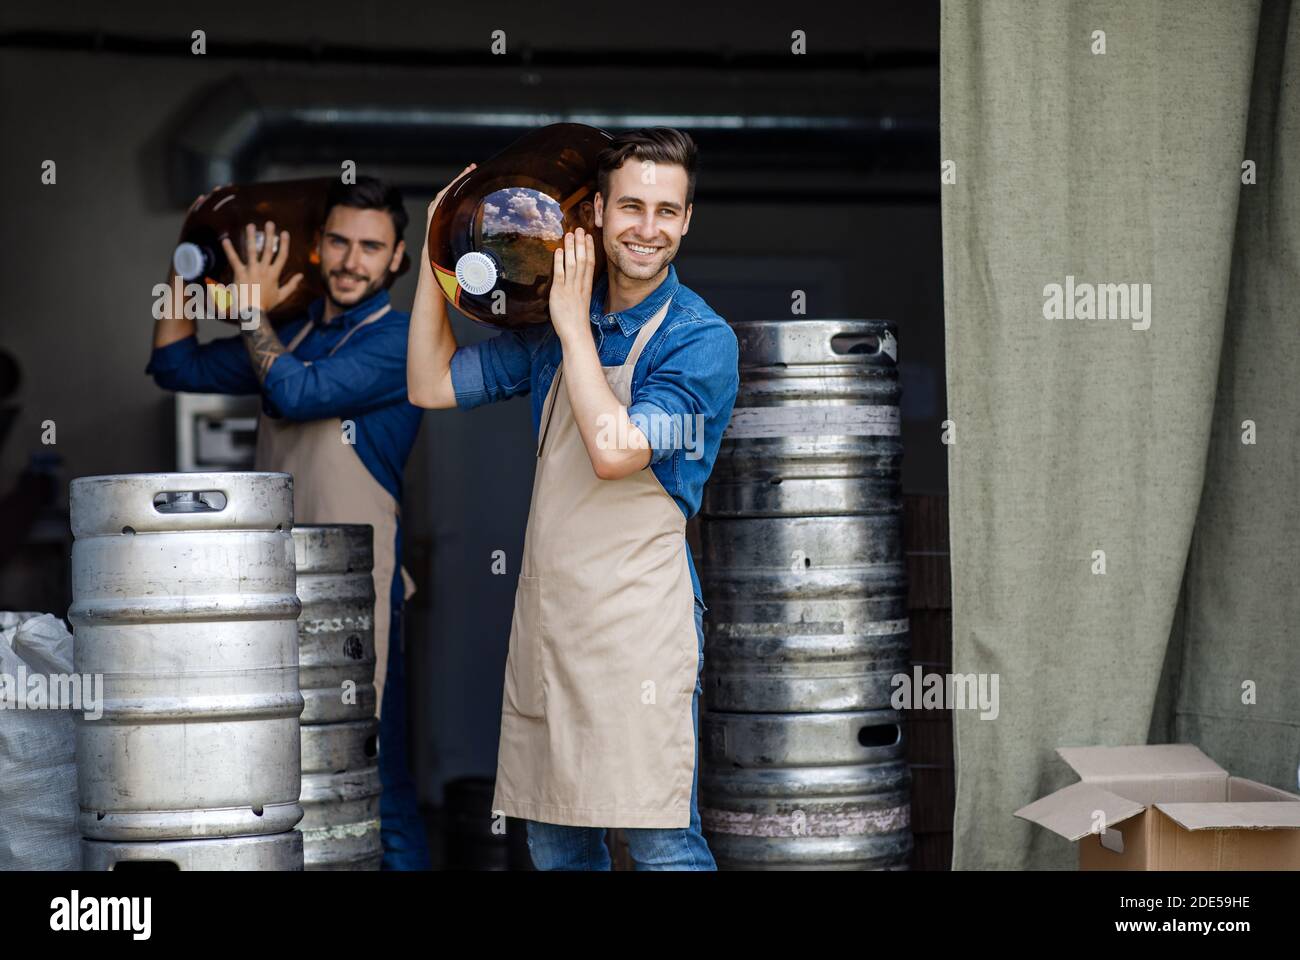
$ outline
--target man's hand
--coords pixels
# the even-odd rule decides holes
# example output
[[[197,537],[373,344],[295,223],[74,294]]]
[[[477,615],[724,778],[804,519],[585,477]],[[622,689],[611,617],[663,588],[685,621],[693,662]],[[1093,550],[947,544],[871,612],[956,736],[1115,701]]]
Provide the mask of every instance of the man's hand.
[[[252,303],[238,303],[241,318],[249,310],[258,309],[269,312],[286,300],[297,288],[304,278],[301,273],[295,275],[281,287],[279,281],[280,275],[287,260],[290,240],[287,230],[280,233],[278,248],[274,242],[275,226],[271,220],[265,223],[263,249],[258,253],[256,246],[257,227],[250,222],[246,227],[245,250],[249,258],[247,265],[241,261],[229,237],[222,238],[222,246],[233,272],[237,295],[242,284],[251,287]]]
[[[281,287],[279,278],[288,255],[289,237],[287,230],[280,232],[278,250],[274,242],[275,224],[267,220],[264,231],[264,245],[259,254],[256,248],[256,227],[251,223],[246,226],[245,250],[249,257],[247,265],[240,260],[229,238],[222,238],[222,245],[234,273],[237,304],[246,348],[258,382],[263,382],[276,359],[286,351],[267,319],[267,313],[286,300],[303,280],[303,274],[297,274]],[[238,292],[245,283],[251,287],[251,303],[238,303]]]
[[[611,389],[604,373],[591,331],[590,304],[595,263],[594,239],[579,227],[574,234],[566,234],[563,248],[556,251],[549,304],[551,321],[562,345],[564,382],[577,425],[597,477],[606,480],[618,480],[646,467],[652,458],[648,442],[639,429],[629,421],[626,409]]]
[[[412,306],[408,336],[407,367],[408,400],[415,406],[432,409],[444,409],[456,406],[454,389],[450,373],[450,362],[458,346],[448,318],[444,298],[431,266],[428,245],[429,227],[438,206],[451,188],[476,168],[472,163],[439,192],[427,210],[426,226],[416,292]]]
[[[565,233],[563,246],[555,250],[553,272],[549,298],[550,321],[564,345],[583,335],[591,342],[589,311],[596,258],[593,238],[579,226],[574,233]]]
[[[426,229],[426,243],[428,229],[436,209],[448,191],[453,186],[470,173],[476,168],[476,164],[472,163],[467,166],[439,191],[427,208]]]
[[[475,169],[477,164],[471,163],[438,192],[434,199],[428,206],[427,211],[422,260],[424,261],[422,270],[430,270],[429,263],[428,238],[430,226],[436,210],[446,194],[452,187]]]

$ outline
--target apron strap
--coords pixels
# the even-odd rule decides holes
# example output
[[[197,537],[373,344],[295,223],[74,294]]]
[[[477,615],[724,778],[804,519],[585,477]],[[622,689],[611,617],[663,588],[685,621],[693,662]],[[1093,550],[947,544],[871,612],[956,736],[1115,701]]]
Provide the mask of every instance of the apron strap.
[[[334,347],[328,352],[327,356],[331,356],[360,328],[378,320],[391,310],[391,302],[370,314],[363,320],[346,333]],[[286,345],[286,351],[292,353],[315,327],[315,321],[311,321],[303,327],[290,343]],[[311,361],[304,361],[304,365],[310,365]]]
[[[630,351],[622,366],[634,368],[645,346],[649,340],[660,327],[668,312],[672,300],[670,296],[660,309],[640,329]],[[543,428],[537,446],[537,456],[540,460],[548,431],[564,369],[562,360],[549,393]]]
[[[391,311],[391,303],[387,303],[381,308],[372,313],[346,333],[334,347],[329,352],[328,356],[331,356],[346,343],[349,338],[358,330],[367,325],[378,320]]]
[[[561,384],[563,373],[563,362],[561,362],[554,379],[552,388],[548,392],[546,412],[542,431],[538,441],[537,450],[537,459],[541,457],[558,393],[561,388]]]
[[[302,328],[290,343],[286,345],[286,351],[292,353],[297,347],[314,328],[314,321],[310,321],[302,326]]]
[[[623,366],[629,366],[634,368],[645,346],[659,328],[666,317],[672,300],[671,296],[664,304],[646,323],[639,332]]]

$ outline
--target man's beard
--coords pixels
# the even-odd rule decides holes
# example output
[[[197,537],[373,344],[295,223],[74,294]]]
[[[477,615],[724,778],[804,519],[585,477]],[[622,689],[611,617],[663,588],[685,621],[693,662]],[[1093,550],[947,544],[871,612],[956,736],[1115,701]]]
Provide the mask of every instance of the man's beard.
[[[379,291],[383,287],[385,278],[370,281],[363,287],[356,288],[358,292],[351,294],[354,298],[347,301],[340,300],[335,296],[330,282],[332,278],[330,272],[322,271],[322,279],[326,297],[337,307],[346,309],[364,301]],[[347,274],[355,279],[357,275]]]
[[[662,272],[675,258],[678,247],[666,248],[663,259],[649,265],[632,261],[621,241],[613,240],[611,249],[606,249],[606,259],[610,267],[628,278],[638,280],[648,280]]]

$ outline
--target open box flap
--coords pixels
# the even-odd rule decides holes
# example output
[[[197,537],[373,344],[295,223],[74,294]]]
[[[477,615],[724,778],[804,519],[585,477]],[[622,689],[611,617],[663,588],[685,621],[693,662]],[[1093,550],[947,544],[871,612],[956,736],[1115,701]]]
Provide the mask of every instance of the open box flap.
[[[1091,783],[1079,782],[1037,800],[1016,811],[1015,816],[1038,824],[1072,841],[1076,841],[1096,831],[1097,811],[1102,811],[1105,827],[1110,827],[1145,811],[1145,805],[1111,792]]]
[[[1300,801],[1226,802],[1156,803],[1155,807],[1188,831],[1232,829],[1300,829]]]
[[[1228,793],[1227,800],[1231,802],[1260,801],[1300,801],[1300,796],[1268,785],[1244,778],[1230,776],[1228,784]]]
[[[1164,802],[1222,801],[1227,799],[1227,772],[1192,744],[1155,744],[1111,747],[1099,746],[1057,748],[1058,755],[1077,772],[1083,782],[1102,787],[1128,799],[1139,803]]]

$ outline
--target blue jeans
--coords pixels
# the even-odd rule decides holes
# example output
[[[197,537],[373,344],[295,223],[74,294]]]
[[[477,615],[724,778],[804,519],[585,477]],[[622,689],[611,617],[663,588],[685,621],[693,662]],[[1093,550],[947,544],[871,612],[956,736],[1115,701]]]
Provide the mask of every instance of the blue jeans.
[[[425,825],[418,809],[418,796],[408,764],[407,710],[405,659],[402,642],[402,610],[395,607],[392,615],[379,737],[380,750],[379,765],[382,790],[380,803],[381,837],[384,852],[381,870],[428,870],[431,866]]]
[[[716,870],[716,864],[702,833],[697,804],[699,766],[698,759],[698,707],[702,684],[704,634],[702,624],[704,608],[697,598],[694,607],[697,635],[700,654],[695,691],[692,700],[692,713],[697,745],[695,769],[690,801],[690,823],[688,828],[625,828],[629,851],[637,870],[681,870],[704,871]],[[606,828],[560,825],[526,820],[527,840],[532,860],[537,870],[610,870],[610,855],[604,841]]]

